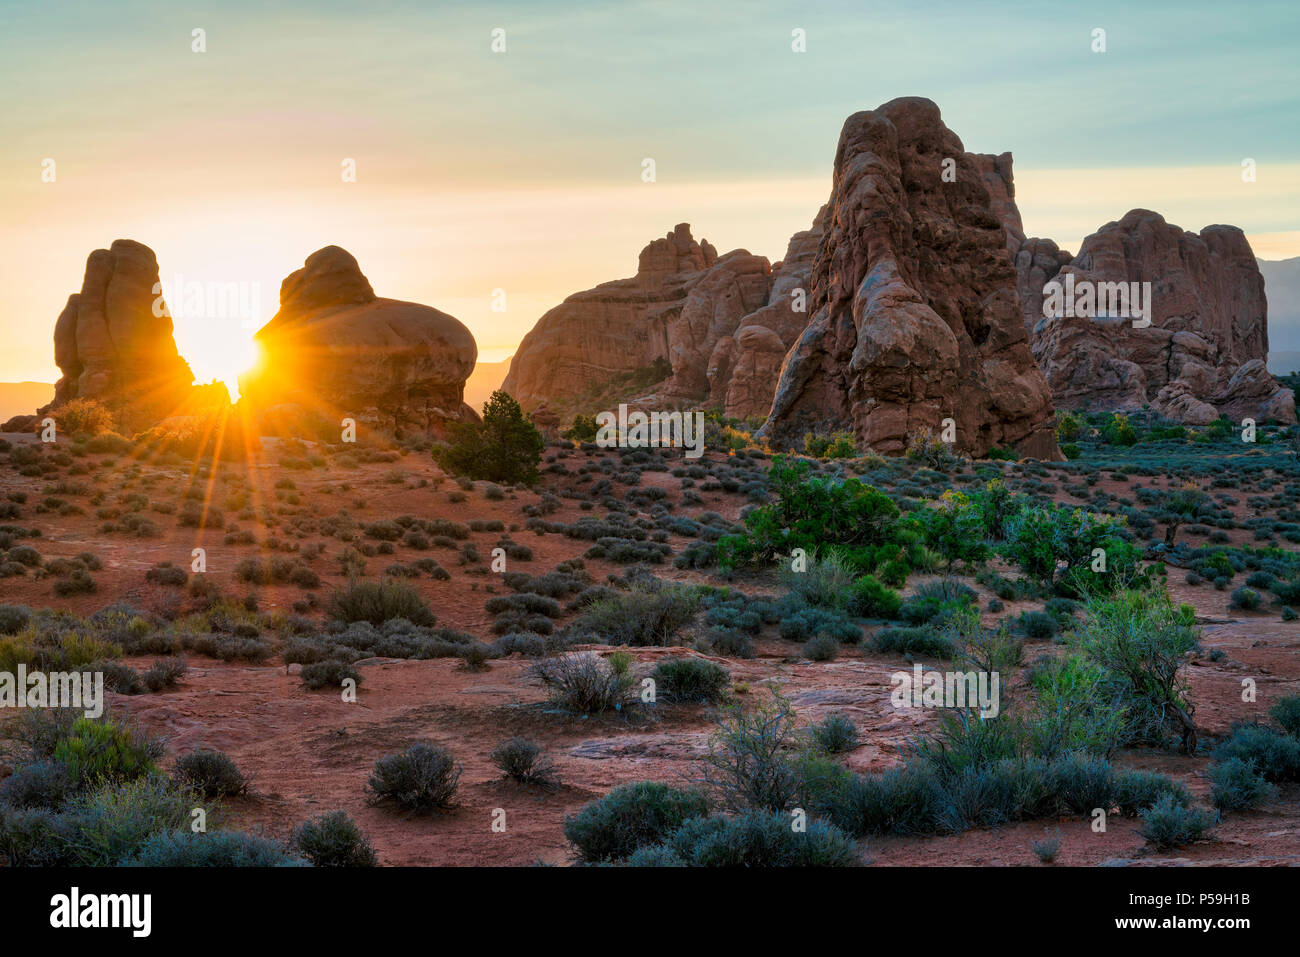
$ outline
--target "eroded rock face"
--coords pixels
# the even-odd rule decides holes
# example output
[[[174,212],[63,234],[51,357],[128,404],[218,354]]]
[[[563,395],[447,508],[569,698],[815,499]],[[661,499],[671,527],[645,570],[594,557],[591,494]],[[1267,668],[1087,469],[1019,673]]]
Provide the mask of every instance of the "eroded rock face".
[[[471,332],[455,318],[429,306],[377,297],[351,254],[335,245],[309,255],[303,267],[282,281],[279,312],[254,335],[263,357],[257,368],[240,377],[241,401],[262,421],[264,430],[292,432],[299,413],[336,424],[345,416],[398,436],[417,432],[441,436],[448,421],[474,421],[477,415],[463,401],[463,389],[477,358],[477,347]]]
[[[938,432],[945,417],[956,420],[958,447],[980,456],[993,447],[1011,447],[1028,456],[1059,459],[1053,427],[1054,411],[1048,386],[1031,355],[1016,287],[1016,274],[998,208],[1012,198],[991,196],[985,160],[965,152],[959,138],[943,124],[937,105],[923,98],[901,98],[847,119],[840,138],[824,231],[811,270],[811,321],[785,359],[764,434],[778,444],[796,444],[804,433],[851,427],[861,444],[889,454],[904,450],[909,435],[926,428]],[[953,160],[954,182],[943,180],[944,160]],[[1006,179],[995,168],[989,175],[1009,186],[1009,161]]]
[[[1103,411],[1138,409],[1148,405],[1167,417],[1189,424],[1203,425],[1224,414],[1237,421],[1243,418],[1295,423],[1294,393],[1278,384],[1264,368],[1268,353],[1267,308],[1262,277],[1245,235],[1237,227],[1214,225],[1194,234],[1166,222],[1159,214],[1139,208],[1090,235],[1072,260],[1066,253],[1055,273],[1041,243],[1055,251],[1050,241],[1026,240],[1017,257],[1027,323],[1032,323],[1033,350],[1046,375],[1058,404],[1066,408]],[[1083,283],[1151,283],[1150,326],[1142,327],[1130,317],[1043,316],[1043,286],[1051,280],[1064,285],[1071,275],[1076,289]]]
[[[827,207],[822,207],[809,230],[798,232],[790,240],[784,259],[773,267],[773,279],[766,304],[742,319],[733,336],[718,342],[724,356],[730,356],[730,365],[711,362],[709,403],[721,406],[727,416],[735,418],[767,418],[784,357],[806,327],[809,319],[809,281],[813,260],[822,238]]]
[[[160,295],[154,291],[159,281],[159,266],[151,248],[131,240],[115,240],[108,249],[96,250],[89,255],[81,291],[70,296],[56,323],[54,333],[55,360],[61,371],[53,402],[39,413],[53,412],[73,398],[95,399],[112,409],[125,430],[142,428],[182,411],[191,397],[193,375],[187,362],[179,356],[173,336],[173,324]]]
[[[545,403],[565,413],[600,411],[583,407],[584,397],[598,393],[603,386],[659,365],[670,373],[657,382],[638,382],[646,402],[675,405],[706,401],[714,390],[715,353],[720,343],[734,334],[744,317],[766,304],[773,280],[767,259],[738,249],[720,257],[708,241],[694,241],[688,224],[680,224],[670,233],[641,250],[637,276],[607,283],[573,295],[544,315],[520,344],[502,388],[530,411]]]

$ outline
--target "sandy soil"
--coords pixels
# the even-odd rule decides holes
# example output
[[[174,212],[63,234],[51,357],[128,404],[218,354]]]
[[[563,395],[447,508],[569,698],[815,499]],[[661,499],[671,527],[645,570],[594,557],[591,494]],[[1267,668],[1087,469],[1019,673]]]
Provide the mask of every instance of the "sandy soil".
[[[417,661],[372,659],[359,663],[365,677],[356,703],[345,703],[336,690],[309,691],[277,658],[260,667],[189,657],[190,671],[177,691],[112,700],[151,732],[165,736],[170,756],[201,746],[225,750],[254,781],[252,795],[226,802],[230,824],[283,836],[305,818],[341,807],[360,823],[385,863],[406,865],[565,864],[571,856],[561,830],[564,817],[620,783],[643,779],[693,781],[714,723],[702,706],[661,704],[634,715],[575,718],[550,707],[526,660],[514,655],[479,673],[462,669],[456,659]],[[1229,816],[1209,839],[1168,856],[1148,852],[1134,822],[1113,817],[1105,834],[1094,833],[1086,820],[1066,819],[930,839],[880,839],[862,843],[863,858],[879,865],[1038,865],[1029,844],[1048,831],[1062,839],[1058,864],[1300,864],[1300,786],[1287,786],[1267,808]],[[40,526],[43,536],[30,541],[46,559],[90,550],[104,562],[95,595],[54,598],[51,579],[0,578],[0,601],[66,608],[85,615],[117,599],[160,609],[169,590],[145,583],[144,571],[162,560],[188,567],[192,547],[208,550],[208,574],[236,597],[251,590],[231,577],[238,560],[263,553],[256,545],[224,545],[222,532],[180,528],[174,516],[146,511],[164,530],[158,539],[101,534],[94,507],[72,494],[86,514],[34,513],[50,480],[0,468],[1,492],[26,491],[30,499],[18,524]],[[424,454],[347,469],[281,470],[269,451],[258,465],[232,467],[251,479],[251,499],[287,509],[276,480],[291,477],[300,503],[290,513],[330,515],[345,507],[363,522],[398,516],[496,519],[519,527],[511,536],[534,549],[533,561],[512,563],[511,569],[540,573],[587,550],[588,542],[525,531],[523,507],[540,501],[537,492],[509,493],[503,501],[488,501],[479,485],[462,504],[448,501],[455,488]],[[753,696],[778,681],[806,723],[837,710],[850,714],[863,742],[844,759],[855,770],[879,769],[898,761],[900,745],[923,729],[933,715],[889,706],[889,674],[909,666],[900,658],[849,650],[832,663],[810,663],[768,629],[753,660],[718,659]],[[1277,696],[1300,693],[1300,628],[1269,612],[1229,611],[1226,593],[1189,586],[1171,569],[1171,592],[1196,607],[1204,626],[1203,647],[1224,652],[1216,663],[1201,654],[1188,669],[1197,722],[1205,736],[1224,734],[1232,721],[1262,716]],[[376,759],[424,738],[448,747],[463,765],[457,809],[431,817],[416,817],[367,804],[363,787]],[[444,624],[490,639],[492,618],[483,608],[493,576],[466,576],[449,549],[415,552],[398,544],[395,555],[370,558],[368,578],[392,563],[431,555],[452,573],[451,581],[413,580]],[[514,734],[540,742],[557,765],[564,785],[552,794],[504,781],[487,756],[495,745]],[[1130,750],[1117,763],[1173,774],[1199,796],[1207,795],[1206,758]],[[161,477],[150,487],[136,479],[129,489],[176,503],[194,481],[185,468],[143,465]],[[110,503],[123,488],[128,464],[122,459],[66,479],[104,490]],[[674,508],[674,515],[714,510],[734,519],[747,500],[739,494],[703,492],[704,506]],[[327,551],[311,565],[325,579],[321,593],[343,582],[335,560],[343,544],[311,535],[302,542],[327,541]],[[286,609],[305,592],[293,586],[258,587],[262,610]],[[697,653],[685,648],[634,649],[637,669],[648,671],[660,658]],[[604,514],[566,498],[551,521]],[[681,482],[665,472],[646,472],[642,484],[665,487],[676,502]],[[241,521],[227,508],[225,518],[262,539],[284,532]],[[589,560],[588,570],[598,582],[623,567]],[[1042,641],[1026,647],[1026,662],[1060,647]],[[501,533],[472,534],[485,557]],[[1246,677],[1258,684],[1258,702],[1241,701]],[[703,579],[667,565],[655,570],[668,578]],[[505,811],[506,831],[492,829],[497,808]],[[1034,604],[1007,602],[1008,617]],[[1123,483],[1106,483],[1107,490],[1126,495]],[[572,471],[586,459],[564,459]],[[152,658],[127,660],[144,668]],[[675,552],[689,540],[672,538]]]

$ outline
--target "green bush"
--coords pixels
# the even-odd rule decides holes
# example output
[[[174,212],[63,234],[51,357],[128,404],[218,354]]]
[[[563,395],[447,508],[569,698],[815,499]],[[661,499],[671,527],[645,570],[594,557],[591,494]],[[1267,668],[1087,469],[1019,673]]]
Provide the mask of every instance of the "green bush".
[[[1199,633],[1191,606],[1175,606],[1165,592],[1124,591],[1112,598],[1092,598],[1088,603],[1086,625],[1075,632],[1074,646],[1109,674],[1132,718],[1131,732],[1135,739],[1162,742],[1170,729],[1180,734],[1183,748],[1188,754],[1195,750],[1197,733],[1183,669],[1192,651],[1198,647]]]
[[[1057,418],[1056,429],[1058,439],[1064,441],[1073,441],[1083,434],[1085,427],[1085,421],[1076,413],[1061,409],[1057,409],[1056,414]]]
[[[15,808],[30,809],[40,808],[58,810],[78,791],[79,783],[65,764],[51,760],[43,760],[20,766],[9,776],[0,782],[0,804]]]
[[[944,799],[943,787],[933,771],[923,765],[906,765],[892,768],[878,774],[854,775],[830,797],[829,803],[817,809],[820,814],[845,831],[860,836],[870,834],[916,835],[934,832]]]
[[[1183,846],[1197,840],[1216,823],[1215,817],[1202,809],[1180,805],[1169,795],[1164,795],[1150,808],[1140,813],[1142,823],[1140,829],[1142,836],[1157,849],[1164,850]]]
[[[631,701],[632,676],[624,669],[617,669],[593,652],[563,654],[555,658],[542,660],[534,666],[533,673],[549,691],[552,704],[573,714],[603,713],[610,710],[620,710]]]
[[[707,798],[698,791],[680,789],[656,782],[637,782],[619,787],[564,820],[564,835],[575,846],[580,861],[591,863],[624,859],[640,848],[663,841],[689,819],[704,816],[709,810]]]
[[[931,623],[942,625],[971,606],[977,596],[973,590],[957,579],[950,577],[924,582],[917,586],[914,592],[900,605],[900,618],[914,625]]]
[[[829,435],[810,433],[806,433],[804,437],[804,449],[807,454],[814,457],[827,459],[850,458],[857,456],[858,451],[854,435],[847,431],[838,431]]]
[[[1261,725],[1247,724],[1235,727],[1231,736],[1217,747],[1214,753],[1216,761],[1225,762],[1235,758],[1249,764],[1265,779],[1272,782],[1286,782],[1300,780],[1300,740]]]
[[[574,417],[571,427],[562,433],[563,437],[578,443],[591,443],[595,441],[598,433],[598,427],[594,416],[578,414]]]
[[[1262,599],[1258,592],[1248,587],[1243,586],[1236,589],[1232,592],[1229,603],[1230,607],[1245,610],[1255,610],[1261,605]]]
[[[1136,432],[1125,415],[1117,412],[1112,415],[1101,428],[1102,437],[1111,445],[1127,447],[1137,444],[1138,436]]]
[[[674,854],[689,866],[706,867],[845,867],[858,865],[858,852],[853,840],[834,826],[815,819],[807,821],[803,831],[795,831],[790,816],[781,813],[751,810],[732,816],[718,816],[689,820],[670,838],[668,844]]]
[[[224,752],[210,749],[199,749],[176,759],[173,778],[207,797],[220,797],[242,795],[248,791],[249,781]]]
[[[786,612],[780,621],[778,632],[783,639],[796,641],[824,637],[836,642],[855,643],[862,637],[858,626],[843,613],[836,610],[816,607],[798,607]]]
[[[376,762],[368,783],[372,804],[390,800],[403,808],[420,814],[450,808],[462,770],[449,751],[432,743],[418,742],[404,752],[383,757]]]
[[[303,684],[309,689],[316,690],[325,687],[342,687],[345,680],[352,680],[358,688],[362,681],[362,674],[349,663],[332,658],[324,661],[303,664],[300,676]]]
[[[1272,717],[1283,729],[1286,733],[1294,737],[1300,736],[1300,695],[1289,695],[1281,698],[1274,704],[1269,713]]]
[[[1212,804],[1221,811],[1239,811],[1256,807],[1270,799],[1275,789],[1256,770],[1250,761],[1240,758],[1230,758],[1223,761],[1214,762],[1208,771],[1212,786]]]
[[[92,792],[72,801],[64,814],[69,844],[68,852],[72,863],[78,866],[114,866],[133,859],[150,838],[160,833],[189,828],[191,809],[202,804],[201,796],[178,786],[163,776],[154,774]]]
[[[334,591],[330,598],[328,608],[328,617],[348,623],[366,621],[378,627],[392,619],[405,619],[416,625],[432,626],[437,622],[434,614],[415,588],[406,582],[394,579],[387,579],[380,582],[352,582],[347,587]]]
[[[882,583],[872,575],[866,575],[855,580],[849,589],[848,608],[851,613],[864,617],[893,619],[898,616],[902,602],[900,594]]]
[[[294,833],[293,842],[298,851],[313,865],[319,867],[372,867],[377,865],[377,856],[361,830],[344,811],[337,810],[304,822]]]
[[[828,715],[820,722],[810,727],[810,736],[815,747],[830,754],[838,754],[853,750],[858,744],[858,736],[856,727],[848,715],[836,712]]]
[[[883,628],[872,637],[871,644],[874,650],[883,653],[932,656],[938,658],[951,658],[957,652],[952,639],[929,626]]]
[[[811,661],[818,662],[833,661],[837,656],[841,646],[837,639],[828,635],[818,635],[805,642],[802,649],[802,655]]]
[[[494,765],[516,783],[539,786],[548,790],[554,790],[560,786],[555,766],[543,756],[540,746],[521,737],[514,737],[503,742],[492,751],[490,757]]]
[[[1021,614],[1019,621],[1019,625],[1029,639],[1045,640],[1053,637],[1057,632],[1059,627],[1055,619],[1044,611],[1031,611]]]
[[[1052,505],[1047,507],[1028,507],[1007,518],[1003,554],[1032,580],[1072,597],[1111,592],[1125,586],[1135,587],[1149,577],[1139,569],[1140,552],[1119,534],[1122,520],[1077,509]],[[1105,554],[1105,571],[1093,571],[1094,552],[1099,549]]]
[[[672,644],[680,629],[694,617],[699,607],[698,593],[692,587],[671,585],[658,588],[638,588],[593,602],[572,626],[576,633],[593,635],[600,644],[639,646],[660,646]]]
[[[1062,754],[1077,751],[1104,757],[1109,756],[1124,740],[1127,724],[1127,710],[1119,699],[1119,693],[1103,668],[1077,655],[1070,655],[1064,658],[1050,658],[1032,669],[1030,683],[1036,693],[1027,731],[1034,753],[1044,758],[1053,759]]]
[[[660,662],[651,674],[659,695],[670,701],[694,701],[712,703],[722,699],[730,685],[730,676],[726,669],[715,663],[702,658],[676,658]]]
[[[4,857],[10,867],[66,867],[74,863],[71,847],[72,836],[70,823],[66,818],[51,810],[43,808],[22,809],[0,806],[0,856]]]
[[[833,551],[827,551],[824,556],[808,556],[806,570],[794,571],[787,564],[780,568],[780,580],[802,603],[811,607],[843,610],[849,605],[855,576],[854,571],[840,555]]]
[[[1190,807],[1192,803],[1191,796],[1179,782],[1158,773],[1132,769],[1118,771],[1115,778],[1113,802],[1122,813],[1130,817],[1136,816],[1143,810],[1152,806],[1164,797],[1178,806]]]
[[[738,702],[726,708],[710,741],[710,752],[705,758],[705,779],[727,809],[737,810],[756,808],[781,812],[791,807],[800,789],[799,773],[787,756],[797,745],[795,711],[786,698],[774,689],[771,699],[748,707]]]
[[[534,485],[539,476],[538,466],[545,443],[540,432],[514,399],[502,390],[493,391],[483,409],[482,423],[453,423],[449,428],[448,443],[433,448],[433,456],[438,465],[449,472],[474,479],[509,484]]]
[[[31,620],[31,610],[25,605],[0,604],[0,635],[16,635],[25,629]]]
[[[306,866],[306,862],[296,857],[279,842],[252,834],[228,831],[217,831],[210,833],[196,833],[187,829],[157,833],[146,840],[131,860],[124,862],[129,866],[158,867],[283,867]]]
[[[83,717],[73,724],[66,736],[53,749],[53,759],[67,768],[73,780],[85,784],[109,783],[134,780],[153,772],[154,766],[150,747],[129,729],[112,721],[97,721]]]
[[[971,564],[983,561],[989,556],[990,551],[984,539],[985,529],[985,516],[977,505],[964,493],[950,489],[943,493],[932,508],[919,509],[911,515],[919,523],[926,545],[944,558],[950,570],[957,561]]]
[[[776,457],[769,472],[769,488],[776,501],[752,510],[745,517],[746,533],[725,537],[719,541],[718,560],[723,567],[750,564],[767,564],[790,555],[795,547],[810,554],[827,545],[858,548],[894,542],[898,533],[898,508],[888,496],[856,479],[841,480],[810,477],[811,465],[806,461]]]

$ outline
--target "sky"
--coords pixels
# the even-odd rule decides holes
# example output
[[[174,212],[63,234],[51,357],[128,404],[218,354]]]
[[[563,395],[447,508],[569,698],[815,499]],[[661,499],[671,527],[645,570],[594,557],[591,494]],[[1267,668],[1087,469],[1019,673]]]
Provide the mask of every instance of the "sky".
[[[121,237],[141,241],[157,252],[181,351],[202,381],[233,378],[250,356],[249,337],[277,308],[279,283],[314,250],[333,243],[353,252],[378,295],[427,303],[460,318],[475,335],[482,360],[504,359],[543,313],[571,293],[635,273],[638,250],[682,221],[723,251],[741,247],[777,260],[828,197],[836,140],[846,116],[907,94],[931,97],[970,152],[1014,152],[1017,199],[1027,231],[1075,251],[1084,236],[1138,206],[1194,232],[1214,222],[1239,225],[1265,260],[1300,256],[1300,3],[1145,3],[843,2],[367,2],[0,2],[0,381],[55,380],[51,331],[68,295],[79,290],[87,254]],[[251,306],[240,315],[188,314],[170,287],[244,282]],[[1242,181],[1245,160],[1253,161],[1254,181]]]

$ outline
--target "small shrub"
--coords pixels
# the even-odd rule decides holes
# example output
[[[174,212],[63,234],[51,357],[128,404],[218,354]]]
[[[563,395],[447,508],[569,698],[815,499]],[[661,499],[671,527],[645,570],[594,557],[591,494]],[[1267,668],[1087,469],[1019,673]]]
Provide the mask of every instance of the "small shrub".
[[[1170,795],[1164,795],[1150,808],[1140,813],[1142,823],[1140,829],[1142,836],[1157,849],[1165,850],[1186,845],[1197,840],[1216,823],[1215,817],[1203,809],[1179,805]]]
[[[896,653],[908,655],[923,655],[941,658],[950,658],[957,652],[952,639],[929,626],[895,627],[882,629],[873,636],[871,643],[874,650],[884,653]]]
[[[707,867],[845,867],[857,865],[857,849],[853,840],[833,825],[815,819],[808,822],[805,831],[796,833],[783,813],[751,810],[734,816],[718,816],[687,821],[669,840],[670,847],[688,866]]]
[[[1059,837],[1048,836],[1041,840],[1031,842],[1031,849],[1040,862],[1047,864],[1053,863],[1058,855],[1061,844]]]
[[[57,742],[53,750],[53,758],[68,768],[73,779],[82,783],[115,782],[134,780],[150,773],[154,770],[153,757],[149,745],[142,741],[127,728],[111,721],[99,722],[83,717],[73,723],[67,735]]]
[[[15,635],[24,630],[27,626],[31,619],[31,610],[26,606],[22,605],[0,604],[0,635]]]
[[[1247,724],[1234,728],[1231,736],[1216,748],[1214,756],[1217,761],[1226,761],[1233,758],[1238,758],[1252,765],[1256,772],[1271,782],[1286,782],[1300,779],[1300,740],[1261,725]]]
[[[1237,811],[1250,809],[1258,806],[1271,798],[1276,789],[1257,773],[1252,762],[1239,758],[1232,758],[1211,764],[1209,775],[1212,785],[1212,804],[1221,811]]]
[[[782,812],[790,807],[800,789],[799,775],[786,754],[796,747],[795,711],[786,698],[774,690],[770,701],[747,708],[738,703],[726,709],[710,742],[710,752],[705,758],[705,780],[729,809],[742,810],[750,807]]]
[[[129,866],[158,867],[284,867],[305,866],[305,862],[295,856],[279,842],[256,835],[230,831],[196,832],[186,829],[158,833],[146,840],[133,858],[125,863]]]
[[[701,658],[677,658],[660,662],[651,674],[658,693],[668,701],[694,701],[712,703],[722,698],[730,684],[730,676],[726,669],[715,663]]]
[[[1057,620],[1045,612],[1031,611],[1020,615],[1019,623],[1026,636],[1031,639],[1038,640],[1044,640],[1049,639],[1055,635],[1058,629]]]
[[[359,671],[349,663],[332,658],[322,661],[304,664],[300,675],[303,685],[312,690],[318,690],[325,687],[342,687],[345,680],[352,680],[358,688],[363,680]]]
[[[367,621],[376,626],[393,619],[405,619],[416,625],[433,626],[437,620],[426,602],[410,584],[399,580],[388,579],[380,582],[352,582],[345,588],[337,590],[329,598],[328,617],[345,622]]]
[[[391,801],[403,808],[418,813],[428,813],[450,807],[462,772],[450,752],[436,745],[418,741],[404,752],[383,757],[376,762],[368,783],[368,789],[373,803]]]
[[[838,754],[853,750],[858,744],[858,736],[856,726],[847,715],[840,713],[832,713],[809,729],[813,743],[817,748],[830,754]]]
[[[681,586],[670,586],[657,589],[639,588],[593,602],[572,627],[578,632],[592,634],[603,644],[639,646],[661,646],[671,644],[681,628],[693,618],[699,608],[699,598],[694,589]]]
[[[811,661],[818,662],[825,662],[834,660],[838,654],[840,646],[839,641],[828,635],[819,635],[810,639],[803,645],[802,654]]]
[[[898,616],[902,601],[900,594],[883,584],[872,575],[866,575],[854,581],[849,590],[848,606],[851,613],[865,617],[894,619]]]
[[[362,831],[343,810],[337,810],[306,821],[294,832],[293,842],[298,851],[313,865],[319,867],[372,867],[377,865],[377,856]]]
[[[663,841],[689,819],[708,814],[708,800],[699,791],[679,789],[657,782],[638,782],[618,787],[564,820],[564,835],[575,846],[580,861],[590,863],[624,859],[639,848]]]
[[[247,792],[250,782],[238,769],[232,760],[223,752],[210,749],[200,749],[177,758],[173,775],[176,780],[207,797],[237,796]]]
[[[1300,737],[1300,695],[1290,695],[1279,699],[1270,710],[1270,715],[1282,728],[1285,732],[1293,737]]]
[[[1255,610],[1261,605],[1262,601],[1260,594],[1252,588],[1243,586],[1232,591],[1229,603],[1230,607],[1243,610]]]
[[[533,673],[549,690],[553,705],[575,714],[601,713],[611,710],[619,710],[630,701],[632,677],[624,671],[619,671],[591,651],[564,655],[542,661],[534,666]]]
[[[491,753],[492,763],[512,780],[518,783],[539,786],[547,790],[555,790],[560,786],[555,766],[543,756],[539,745],[520,737],[514,737],[498,745]]]

